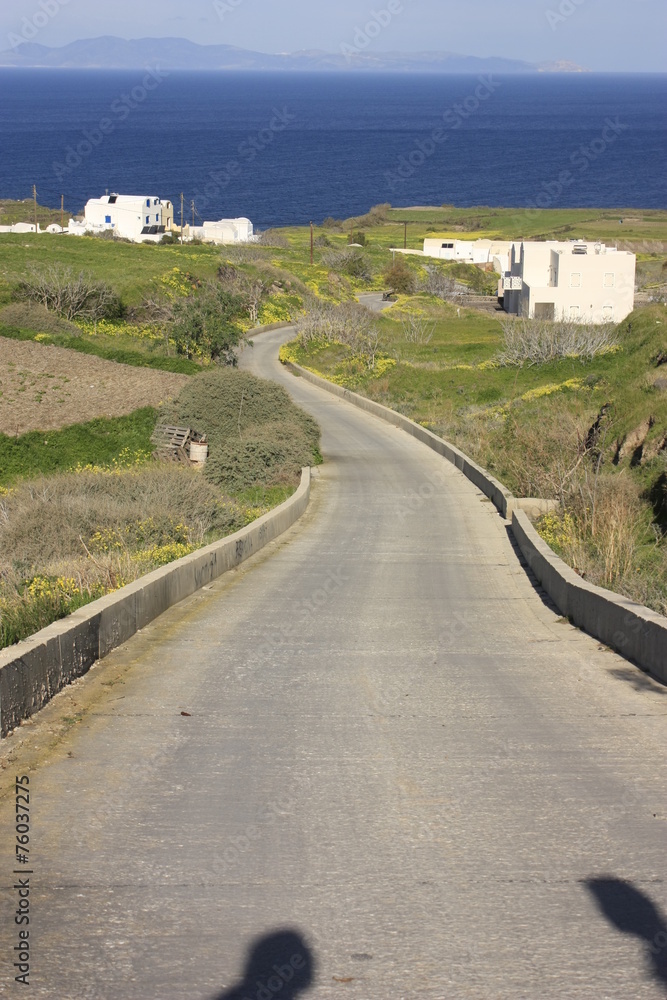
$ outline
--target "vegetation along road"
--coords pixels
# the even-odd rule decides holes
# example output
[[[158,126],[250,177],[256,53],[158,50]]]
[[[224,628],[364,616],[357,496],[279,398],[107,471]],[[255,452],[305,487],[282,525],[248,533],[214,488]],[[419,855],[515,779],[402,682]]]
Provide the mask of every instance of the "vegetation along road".
[[[279,369],[278,346],[291,332],[265,333],[242,357],[242,366],[281,382],[322,426],[325,463],[316,473],[313,501],[304,519],[268,551],[154,622],[22,730],[21,767],[32,766],[32,997],[120,1000],[304,997],[382,1000],[405,998],[657,1000],[667,988],[666,689],[558,618],[533,588],[494,509],[455,469],[403,433]],[[14,943],[16,894],[5,874],[1,894],[2,993],[19,993],[7,960]],[[10,843],[15,819],[13,791],[1,806],[2,843]],[[63,697],[72,711],[62,732]],[[17,767],[5,748],[6,776]]]

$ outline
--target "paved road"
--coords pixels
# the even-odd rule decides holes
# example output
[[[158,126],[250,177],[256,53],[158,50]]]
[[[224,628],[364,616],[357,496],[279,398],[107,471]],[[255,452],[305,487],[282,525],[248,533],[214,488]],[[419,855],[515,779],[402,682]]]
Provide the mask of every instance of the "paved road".
[[[10,801],[0,812],[2,854],[1,993],[8,996],[118,1000],[294,1000],[298,997],[356,1000],[563,1000],[655,1000],[667,991],[666,690],[558,619],[532,587],[492,506],[454,469],[402,433],[278,369],[275,358],[284,330],[263,336],[243,363],[284,383],[321,422],[327,463],[318,471],[311,510],[271,551],[170,612],[114,654],[21,734],[25,741],[8,773],[22,773],[26,760],[42,757],[31,776],[34,852],[31,989],[12,985],[8,959],[17,934],[12,921]],[[48,748],[65,703],[76,719],[56,747]]]

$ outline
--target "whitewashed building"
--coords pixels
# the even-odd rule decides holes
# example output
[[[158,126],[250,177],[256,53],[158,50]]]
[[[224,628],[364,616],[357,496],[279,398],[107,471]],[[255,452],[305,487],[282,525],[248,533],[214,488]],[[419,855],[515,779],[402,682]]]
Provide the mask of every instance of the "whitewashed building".
[[[510,254],[509,266],[500,284],[499,292],[502,296],[505,311],[518,316],[596,324],[622,321],[634,308],[636,255],[598,243],[574,242],[524,242],[513,244]]]
[[[468,240],[460,240],[443,237],[425,239],[423,250],[403,250],[396,248],[394,252],[452,262],[467,263],[482,266],[492,265],[498,274],[504,274],[509,269],[509,256],[513,243],[509,241],[482,239],[474,241]]]
[[[209,243],[220,245],[250,242],[254,240],[254,228],[252,222],[244,217],[233,219],[223,219],[216,222],[205,221],[202,226],[186,227],[185,238],[197,238]]]
[[[137,242],[159,242],[164,234],[173,230],[174,213],[172,203],[153,196],[134,196],[112,194],[89,200],[85,209],[85,220],[83,224],[71,223],[68,230],[71,234],[80,235],[87,233],[97,234],[111,230],[115,235]]]
[[[40,233],[43,231],[31,223],[26,223],[20,222],[9,226],[0,226],[0,233],[5,234],[19,234]]]

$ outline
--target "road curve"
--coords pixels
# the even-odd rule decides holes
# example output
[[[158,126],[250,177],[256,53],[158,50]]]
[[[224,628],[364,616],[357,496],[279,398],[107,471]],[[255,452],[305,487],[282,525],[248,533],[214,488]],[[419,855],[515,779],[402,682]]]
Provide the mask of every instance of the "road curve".
[[[17,894],[13,887],[13,798],[1,805],[0,994],[67,1000],[294,1000],[298,997],[359,1000],[653,1000],[667,993],[667,740],[667,690],[562,621],[531,584],[494,509],[458,471],[408,436],[285,372],[276,361],[286,331],[259,336],[242,365],[282,383],[321,424],[326,462],[316,473],[310,511],[285,537],[240,569],[168,613],[113,654],[75,688],[72,726],[54,748],[50,739],[63,695],[2,751],[12,776],[31,760],[31,989],[13,984]]]

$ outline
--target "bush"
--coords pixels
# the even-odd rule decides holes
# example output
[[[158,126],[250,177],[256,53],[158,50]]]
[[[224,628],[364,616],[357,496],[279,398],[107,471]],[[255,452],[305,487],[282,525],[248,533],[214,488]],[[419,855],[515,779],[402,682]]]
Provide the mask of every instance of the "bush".
[[[427,345],[431,340],[435,331],[435,322],[430,322],[424,316],[409,314],[402,319],[401,325],[406,342],[421,345]]]
[[[448,274],[441,268],[432,265],[428,265],[424,268],[426,273],[424,279],[420,282],[419,290],[446,301],[460,300],[463,294],[469,291],[467,288],[458,283]]]
[[[317,460],[319,429],[315,421],[297,407],[282,387],[247,373],[225,368],[206,372],[193,379],[181,392],[178,398],[163,409],[162,419],[166,422],[189,427],[207,435],[210,445],[210,456],[204,473],[209,481],[227,490],[237,491],[259,484],[270,486],[293,482],[301,469]]]
[[[499,355],[498,360],[503,365],[534,365],[566,357],[577,357],[589,360],[601,353],[607,352],[616,345],[615,328],[611,325],[582,325],[564,321],[556,321],[522,318],[512,318],[502,322],[505,344],[504,349]]]
[[[104,318],[111,319],[123,317],[123,307],[120,298],[106,282],[99,281],[81,272],[77,275],[70,269],[55,264],[44,268],[33,267],[15,289],[15,298],[19,301],[37,302],[46,310],[54,312],[65,319],[70,321],[76,318],[97,320]]]
[[[289,242],[286,236],[278,230],[274,229],[270,229],[260,233],[257,242],[260,246],[278,249],[289,249]]]
[[[81,332],[77,326],[35,302],[27,301],[10,304],[0,311],[0,324],[5,324],[10,327],[58,336],[79,336]]]
[[[416,285],[415,275],[407,263],[404,257],[400,255],[395,258],[393,263],[384,273],[384,279],[388,289],[395,294],[410,294],[414,293]]]
[[[241,296],[231,294],[215,283],[209,282],[199,293],[184,299],[178,299],[174,304],[174,317],[171,333],[179,353],[189,358],[200,356],[221,362],[227,365],[235,365],[237,361],[236,349],[243,338],[243,331],[234,323],[245,310],[245,301]]]
[[[388,219],[388,214],[391,208],[391,204],[387,203],[383,203],[372,207],[366,215],[356,218],[353,223],[359,226],[377,226],[385,224]]]
[[[343,249],[326,251],[322,256],[322,263],[332,271],[362,280],[368,281],[372,276],[370,265],[364,252],[354,247],[348,247]]]
[[[25,481],[0,498],[0,648],[20,640],[108,592],[126,584],[158,566],[187,554],[203,543],[242,527],[248,520],[246,509],[234,501],[226,498],[199,473],[181,466],[151,465],[138,469],[78,472]]]
[[[318,304],[297,320],[295,326],[300,344],[304,346],[313,341],[345,344],[353,353],[363,359],[365,366],[370,369],[374,368],[381,347],[379,329],[376,322],[376,316],[358,303],[347,302],[339,305]]]

